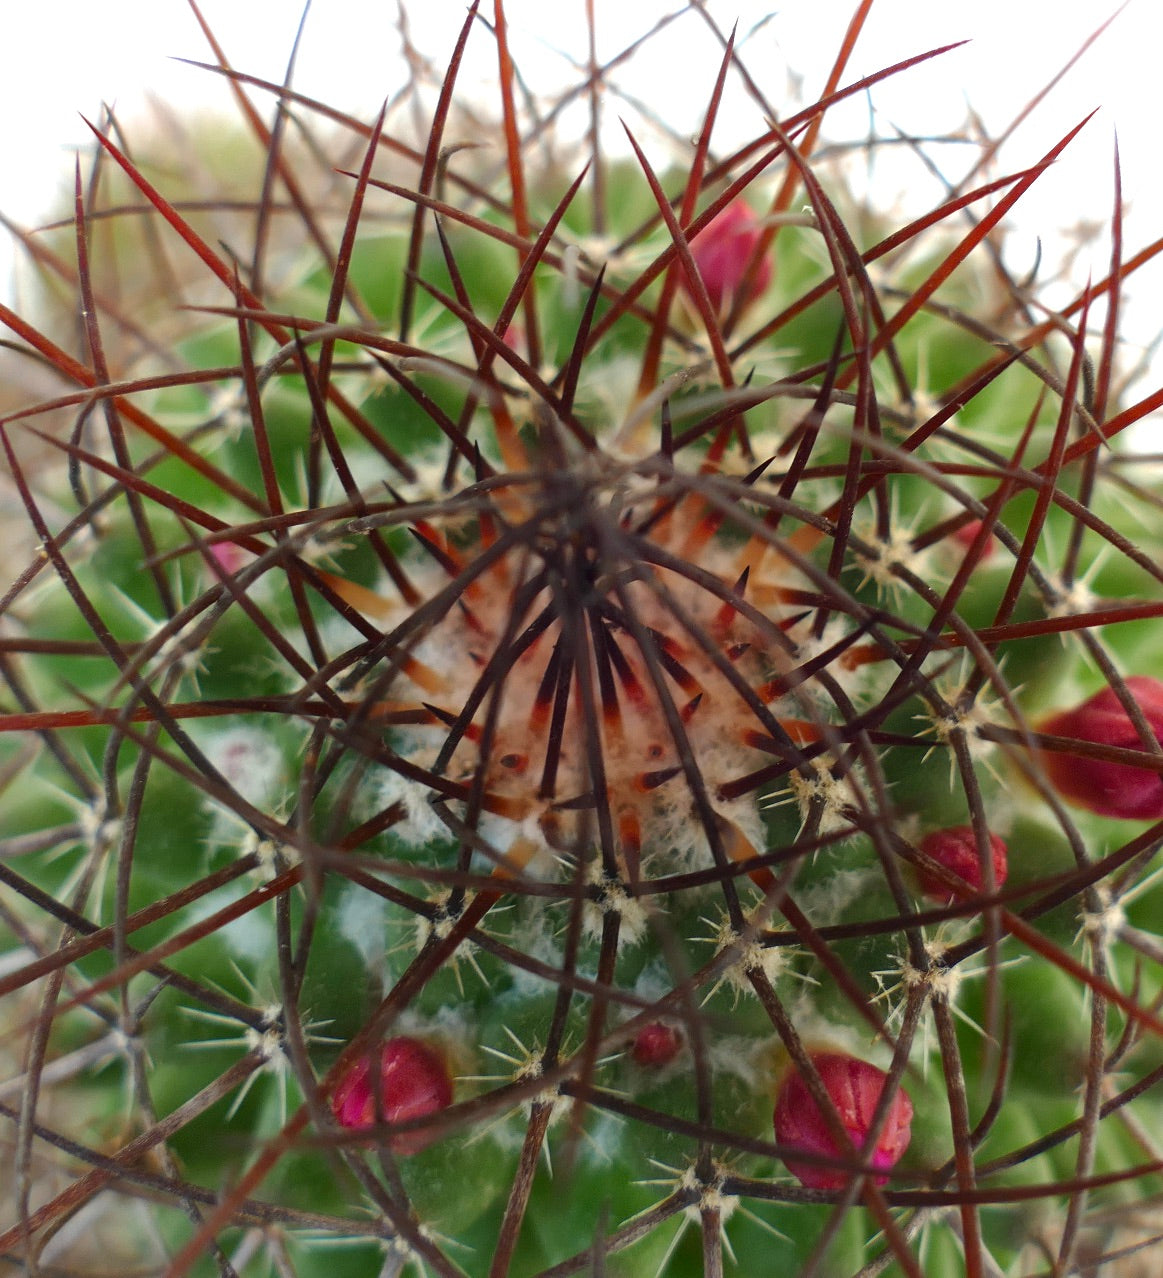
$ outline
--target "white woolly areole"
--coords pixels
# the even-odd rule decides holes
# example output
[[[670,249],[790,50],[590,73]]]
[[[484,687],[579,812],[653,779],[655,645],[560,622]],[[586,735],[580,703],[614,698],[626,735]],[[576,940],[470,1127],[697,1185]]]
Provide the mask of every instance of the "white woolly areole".
[[[236,793],[255,807],[267,806],[284,777],[283,755],[271,733],[251,726],[240,726],[205,734],[198,743],[210,762]]]
[[[621,881],[608,878],[600,861],[595,859],[589,868],[586,881],[599,889],[597,900],[587,900],[583,909],[582,922],[585,934],[596,941],[602,936],[606,914],[615,914],[620,918],[619,941],[623,944],[636,944],[646,935],[648,924],[647,912],[641,901],[632,895]]]
[[[396,772],[386,770],[379,775],[379,803],[386,808],[398,803],[403,809],[403,818],[392,826],[392,835],[408,846],[419,848],[438,841],[446,841],[451,837],[448,827],[433,808],[432,802],[435,792],[427,785]],[[397,753],[421,767],[430,766],[435,758],[435,751],[431,747],[414,745],[410,739],[396,744]]]

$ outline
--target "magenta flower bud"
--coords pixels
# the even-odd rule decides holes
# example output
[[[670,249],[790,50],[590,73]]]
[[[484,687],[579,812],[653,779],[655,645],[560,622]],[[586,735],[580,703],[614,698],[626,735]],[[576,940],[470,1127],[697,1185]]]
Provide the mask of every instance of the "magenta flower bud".
[[[660,1068],[670,1063],[677,1055],[683,1044],[683,1037],[678,1029],[662,1022],[653,1022],[640,1029],[631,1046],[631,1055],[636,1064],[645,1068]]]
[[[762,235],[762,229],[756,216],[745,202],[737,200],[725,208],[689,242],[692,256],[708,293],[713,310],[721,316],[729,311],[738,296],[747,304],[761,295],[771,281],[773,268],[770,254],[764,254],[750,275],[745,274],[753,252]]]
[[[1159,771],[1123,763],[1108,762],[1056,750],[1042,752],[1041,763],[1053,785],[1066,799],[1101,815],[1129,819],[1156,820],[1163,818],[1163,776]],[[1135,750],[1145,749],[1141,738],[1112,688],[1107,687],[1071,710],[1059,713],[1039,725],[1041,732],[1089,743]],[[1158,740],[1163,744],[1163,682],[1148,676],[1132,676],[1124,682]]]
[[[379,1123],[398,1123],[435,1113],[452,1103],[452,1086],[447,1064],[438,1052],[415,1038],[400,1035],[384,1043],[379,1056],[379,1099],[373,1091],[374,1056],[361,1057],[342,1077],[332,1097],[331,1108],[338,1124],[350,1129],[370,1128]],[[435,1137],[429,1132],[415,1131],[392,1136],[387,1143],[396,1154],[413,1154],[426,1147]]]
[[[929,857],[965,883],[965,890],[959,894],[954,888],[922,870],[918,874],[921,889],[926,896],[941,904],[949,904],[960,897],[980,893],[983,889],[982,865],[979,857],[975,832],[971,826],[959,826],[931,832],[921,842],[921,850]],[[990,833],[989,838],[991,849],[994,883],[997,888],[1004,883],[1008,875],[1007,844],[999,837]]]
[[[885,1072],[866,1062],[844,1054],[820,1053],[810,1058],[855,1149],[863,1149],[887,1079]],[[774,1112],[775,1139],[781,1146],[838,1160],[846,1158],[833,1135],[831,1127],[798,1070],[792,1070],[782,1081]],[[904,1089],[897,1089],[868,1164],[874,1169],[889,1169],[897,1163],[909,1144],[913,1106]],[[802,1163],[787,1158],[787,1169],[807,1188],[829,1190],[844,1189],[853,1173],[844,1168]],[[885,1184],[887,1176],[875,1176],[876,1184]]]

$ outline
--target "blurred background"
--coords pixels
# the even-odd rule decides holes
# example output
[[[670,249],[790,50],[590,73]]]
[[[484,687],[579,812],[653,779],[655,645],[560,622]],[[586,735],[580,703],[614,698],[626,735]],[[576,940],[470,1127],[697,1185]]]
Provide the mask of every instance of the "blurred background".
[[[1075,284],[1107,269],[1115,136],[1122,156],[1127,245],[1136,248],[1163,233],[1163,196],[1158,137],[1161,102],[1155,5],[1149,0],[1118,4],[1079,0],[976,0],[972,5],[915,0],[875,0],[845,82],[934,47],[965,39],[967,43],[828,114],[830,137],[892,136],[896,129],[926,137],[961,130],[972,110],[992,136],[1002,135],[1030,100],[1062,75],[1000,153],[998,172],[1028,165],[1089,112],[1099,110],[1062,160],[1023,201],[1010,251],[1019,274],[1024,254],[1032,267],[1041,242],[1044,264],[1055,267],[1067,257]],[[0,213],[22,226],[35,226],[61,207],[61,191],[71,182],[73,150],[92,141],[81,114],[96,119],[106,102],[132,130],[160,98],[184,114],[210,110],[237,119],[223,78],[174,59],[214,60],[189,0],[41,0],[8,21],[4,70],[0,78]],[[706,0],[690,8],[681,0],[592,0],[600,62],[663,23],[641,52],[621,64],[610,79],[680,133],[696,130],[718,67],[722,33],[738,22],[737,48],[770,102],[788,110],[818,95],[857,0]],[[396,94],[407,76],[402,35],[438,76],[466,12],[462,0],[314,0],[307,11],[294,76],[296,89],[365,119]],[[543,95],[576,81],[587,56],[586,0],[507,0],[513,56],[530,90]],[[199,8],[234,68],[282,81],[303,9],[298,0],[199,0]],[[1126,331],[1134,342],[1148,344],[1163,323],[1158,277],[1143,272],[1134,286]],[[718,146],[762,132],[762,113],[736,82],[729,94],[715,136]],[[874,177],[885,203],[935,199],[935,189],[914,192],[919,166],[902,154],[899,170],[881,154]],[[484,103],[495,99],[495,50],[483,31],[471,43],[460,86]],[[0,290],[12,294],[12,246],[0,236]],[[615,111],[606,111],[605,134],[609,147],[626,149]],[[950,177],[959,174],[955,145],[938,151]],[[494,0],[483,0],[480,12],[491,20]],[[572,126],[584,130],[587,118],[579,108]]]

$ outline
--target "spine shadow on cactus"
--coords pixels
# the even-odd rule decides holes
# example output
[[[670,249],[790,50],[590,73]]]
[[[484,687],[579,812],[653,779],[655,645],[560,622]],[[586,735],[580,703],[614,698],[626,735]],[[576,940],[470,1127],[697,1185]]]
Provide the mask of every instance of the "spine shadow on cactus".
[[[0,991],[14,1083],[0,1085],[0,1112],[15,1174],[0,1216],[0,1253],[19,1264],[87,1271],[114,1258],[173,1276],[198,1271],[512,1273],[1081,1274],[1150,1246],[1160,1169],[1157,850],[1163,818],[1155,632],[1162,609],[1157,464],[1122,440],[1163,398],[1130,391],[1117,324],[1123,285],[1163,244],[1125,256],[1116,163],[1109,273],[1048,316],[1005,269],[1004,220],[1075,134],[1017,173],[987,178],[990,145],[933,207],[899,227],[849,193],[850,149],[820,142],[827,110],[925,59],[843,84],[866,6],[845,35],[825,97],[780,121],[729,34],[695,142],[670,137],[661,172],[643,137],[668,131],[638,105],[624,161],[601,151],[596,62],[559,101],[588,95],[594,123],[585,160],[563,159],[546,115],[522,112],[501,4],[489,24],[470,8],[418,145],[406,141],[405,113],[426,106],[422,76],[370,126],[219,63],[249,130],[263,158],[249,173],[231,159],[223,195],[137,155],[112,114],[103,123],[66,232],[22,236],[45,280],[36,320],[3,308],[13,367],[52,371],[59,389],[3,411],[0,430],[19,510],[36,544],[1,607]],[[457,78],[469,39],[496,45],[500,167],[458,144]],[[732,85],[768,124],[747,144],[716,155],[712,131]],[[51,321],[63,285],[76,315]]]

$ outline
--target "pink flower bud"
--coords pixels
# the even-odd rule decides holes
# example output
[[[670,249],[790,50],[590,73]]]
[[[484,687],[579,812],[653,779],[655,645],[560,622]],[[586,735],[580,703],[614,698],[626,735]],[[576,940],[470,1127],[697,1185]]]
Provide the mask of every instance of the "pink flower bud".
[[[208,553],[210,558],[223,575],[234,576],[245,566],[253,560],[254,556],[251,552],[229,541],[219,541],[208,546]]]
[[[1130,819],[1157,820],[1163,817],[1163,776],[1159,771],[1054,750],[1042,752],[1041,763],[1053,785],[1071,802],[1105,816]],[[1073,709],[1059,713],[1038,726],[1046,734],[1074,738],[1082,742],[1142,751],[1144,744],[1113,689],[1107,687]],[[1148,676],[1132,676],[1124,682],[1158,740],[1163,744],[1163,682]]]
[[[719,316],[729,311],[738,295],[748,304],[763,293],[772,279],[772,261],[769,253],[763,256],[750,275],[744,275],[751,256],[762,234],[758,219],[745,202],[737,200],[725,208],[701,231],[690,241],[690,248],[695,264],[706,288],[713,309]]]
[[[960,526],[950,536],[950,540],[956,544],[964,552],[968,552],[972,547],[981,529],[983,521],[975,519]],[[996,544],[996,538],[991,536],[983,544],[977,555],[976,562],[983,563],[993,556]]]
[[[683,1044],[683,1037],[678,1029],[662,1022],[653,1022],[641,1028],[634,1040],[631,1049],[631,1055],[636,1064],[645,1068],[660,1068],[670,1063],[677,1055]]]
[[[842,1054],[823,1053],[812,1056],[812,1062],[832,1102],[840,1122],[857,1151],[864,1147],[887,1077],[885,1072],[862,1060]],[[785,1077],[780,1088],[774,1112],[774,1130],[777,1143],[788,1148],[843,1161],[846,1154],[840,1150],[829,1125],[798,1070],[793,1070]],[[887,1169],[895,1165],[909,1145],[913,1107],[907,1094],[900,1088],[894,1095],[869,1163],[872,1168]],[[845,1188],[853,1173],[845,1168],[799,1163],[788,1158],[786,1167],[806,1188],[830,1190]],[[885,1184],[887,1176],[875,1176],[876,1184]]]
[[[980,893],[983,889],[982,865],[979,857],[975,832],[971,826],[959,826],[931,832],[921,842],[921,850],[945,869],[965,882],[966,887],[962,894],[933,875],[920,871],[918,875],[921,888],[925,895],[941,904],[948,904],[962,896]],[[1006,881],[1008,870],[1006,844],[999,836],[989,834],[995,887],[999,887]]]
[[[370,1077],[374,1068],[374,1057],[366,1056],[357,1061],[342,1077],[332,1097],[331,1108],[338,1123],[349,1129],[371,1128],[378,1123],[398,1123],[435,1113],[452,1103],[452,1085],[446,1062],[438,1052],[415,1038],[400,1035],[383,1043],[379,1059],[380,1090],[378,1105]],[[387,1142],[396,1154],[413,1154],[426,1147],[435,1137],[431,1133],[419,1130],[392,1136]]]

